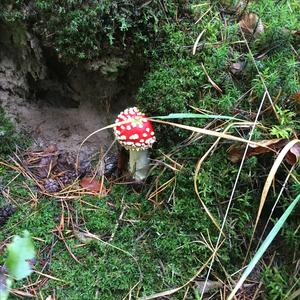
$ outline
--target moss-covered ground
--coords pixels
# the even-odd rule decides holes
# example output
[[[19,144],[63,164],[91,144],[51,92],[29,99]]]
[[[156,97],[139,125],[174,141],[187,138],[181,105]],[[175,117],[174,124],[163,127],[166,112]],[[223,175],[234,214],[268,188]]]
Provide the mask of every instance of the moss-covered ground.
[[[203,202],[217,223],[221,224],[225,215],[224,240],[213,265],[209,278],[210,283],[219,283],[205,295],[211,299],[223,299],[238,278],[235,273],[241,269],[253,231],[263,185],[275,158],[271,153],[249,158],[244,163],[228,216],[226,210],[240,166],[228,160],[228,148],[233,141],[222,140],[204,162],[199,173],[194,173],[196,165],[216,139],[195,134],[189,138],[191,132],[163,124],[155,124],[158,140],[151,156],[159,161],[142,190],[137,191],[130,185],[115,183],[106,197],[86,196],[68,199],[40,196],[33,183],[7,166],[0,165],[1,191],[0,206],[10,202],[18,208],[0,231],[0,264],[3,259],[5,245],[11,236],[27,229],[32,233],[38,251],[36,269],[46,275],[34,274],[27,280],[21,282],[17,287],[43,300],[50,295],[58,299],[135,299],[182,286],[179,290],[161,299],[200,299],[200,285],[206,278],[208,261],[219,236],[219,231],[203,207]],[[244,121],[253,122],[264,100],[252,139],[296,138],[300,128],[299,121],[299,46],[300,5],[298,1],[267,1],[243,1],[245,6],[238,8],[237,1],[169,1],[157,11],[149,6],[147,11],[152,17],[147,19],[160,26],[150,33],[145,26],[146,13],[139,25],[146,37],[152,36],[143,54],[149,61],[147,74],[137,96],[138,106],[150,115],[164,115],[175,113],[203,112],[237,117]],[[282,299],[299,291],[299,208],[292,215],[251,276],[247,287],[238,295],[239,299]],[[273,206],[288,173],[289,164],[280,167],[264,208],[247,261],[251,258]],[[290,202],[300,191],[299,183],[300,175],[296,165],[272,216],[270,226],[278,219]],[[13,128],[1,113],[0,123],[2,160],[14,165],[9,157],[13,152],[16,139],[12,136]],[[62,57],[72,50],[72,58],[87,55],[78,45],[70,50],[70,43],[62,44],[62,39],[77,37],[70,29],[53,38],[52,43],[62,45],[58,50]],[[230,124],[221,119],[175,120],[181,124],[203,127],[219,132]],[[250,12],[257,14],[254,32],[261,20],[264,31],[249,36],[237,26],[244,15]],[[251,127],[232,125],[228,133],[248,139]],[[46,1],[38,1],[42,18],[58,6],[52,6]],[[95,33],[104,34],[98,25],[88,37],[93,39]],[[195,192],[194,180],[197,187],[202,204]],[[124,13],[123,23],[127,21],[128,14]],[[54,19],[49,26],[57,26]],[[141,51],[141,45],[136,41],[137,48]]]

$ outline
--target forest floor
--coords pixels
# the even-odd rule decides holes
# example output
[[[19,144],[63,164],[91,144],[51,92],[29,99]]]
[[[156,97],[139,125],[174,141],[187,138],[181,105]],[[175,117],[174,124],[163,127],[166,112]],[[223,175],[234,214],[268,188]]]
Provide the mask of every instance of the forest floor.
[[[39,38],[60,51],[55,59],[39,44],[39,40],[22,27],[18,32],[13,25],[0,27],[2,33],[8,32],[0,51],[6,54],[10,65],[2,58],[0,62],[0,98],[2,107],[0,115],[0,266],[5,265],[8,246],[15,236],[26,230],[31,234],[36,252],[36,261],[30,261],[34,272],[25,279],[14,283],[9,299],[30,298],[45,300],[65,300],[173,299],[193,300],[226,299],[234,288],[274,227],[280,232],[266,249],[233,299],[298,300],[300,290],[299,207],[291,208],[300,191],[299,158],[300,105],[299,78],[299,1],[178,1],[168,1],[163,5],[148,0],[131,15],[126,1],[120,4],[122,14],[99,7],[82,5],[78,8],[68,1],[52,6],[52,1],[43,0],[35,10],[36,26],[41,26]],[[156,119],[154,124],[157,140],[151,152],[151,171],[143,184],[135,184],[128,175],[126,151],[118,151],[111,129],[99,132],[80,146],[89,134],[114,122],[115,116],[128,105],[136,105],[151,116],[164,116],[164,120]],[[89,23],[100,21],[97,13],[104,14],[106,22],[111,22],[107,12],[121,16],[122,29],[133,28],[134,34],[127,41],[134,41],[133,36],[143,42],[131,67],[118,58],[96,61],[97,38],[102,34],[103,24],[94,27]],[[66,64],[71,52],[74,59],[89,57],[99,63],[97,71]],[[49,34],[57,28],[68,28],[61,35]],[[150,23],[158,35],[146,34]],[[0,268],[0,292],[4,284]],[[280,218],[288,213],[290,217],[283,223]],[[62,16],[47,20],[47,14]],[[126,43],[125,35],[115,36]]]

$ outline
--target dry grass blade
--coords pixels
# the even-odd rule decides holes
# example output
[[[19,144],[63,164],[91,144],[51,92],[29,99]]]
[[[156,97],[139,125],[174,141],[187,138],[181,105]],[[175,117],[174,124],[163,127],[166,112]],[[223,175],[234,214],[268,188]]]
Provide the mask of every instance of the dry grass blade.
[[[265,235],[265,233],[268,227],[274,212],[275,208],[276,208],[279,201],[285,189],[289,179],[294,169],[295,165],[293,165],[289,171],[283,183],[277,198],[272,208],[268,218],[265,224],[259,239],[256,250],[260,244],[262,240]]]
[[[216,137],[234,141],[245,143],[252,145],[262,146],[259,143],[253,142],[246,139],[241,138],[228,134],[211,130],[196,127],[192,126],[184,125],[176,123],[160,120],[155,119],[151,119],[152,122],[154,122],[168,125],[184,129],[186,130],[195,132],[200,133],[205,135],[214,136]],[[249,122],[247,122],[248,126]]]
[[[56,227],[60,238],[60,240],[62,240],[66,248],[70,255],[75,261],[81,265],[82,264],[73,253],[70,248],[66,241],[65,240],[64,236],[63,236],[62,232],[58,226]]]
[[[201,63],[202,68],[207,77],[208,81],[212,84],[213,87],[221,93],[223,93],[223,90],[212,80],[207,71],[203,63]]]
[[[34,271],[37,275],[38,274],[45,277],[53,280],[62,282],[66,283],[67,282],[63,280],[48,274],[45,274],[36,270]]]
[[[36,298],[36,296],[27,292],[24,292],[20,290],[15,289],[11,289],[11,292],[16,295],[18,296],[32,298]]]
[[[289,298],[286,299],[290,300],[299,299],[300,295],[300,289],[299,289],[293,293]]]
[[[272,167],[269,173],[264,186],[261,197],[258,211],[255,223],[247,253],[245,259],[246,260],[248,256],[252,243],[257,226],[260,219],[261,213],[263,208],[270,188],[273,180],[278,169],[284,159],[286,155],[295,144],[299,143],[299,140],[292,140],[283,148],[274,162]]]
[[[123,121],[125,122],[122,122],[111,124],[107,126],[101,128],[93,132],[86,137],[82,142],[79,147],[79,148],[76,160],[76,165],[78,169],[79,163],[79,158],[80,152],[82,148],[82,147],[86,141],[92,137],[93,135],[98,133],[104,130],[114,128],[114,127],[128,123],[128,121]]]
[[[156,188],[156,190],[149,195],[148,200],[152,201],[155,197],[156,199],[158,195],[171,185],[175,181],[175,177],[172,177],[172,178],[165,182],[160,186]]]
[[[194,23],[196,24],[200,22],[212,9],[212,6],[210,6],[207,11],[198,18],[198,20]]]
[[[203,162],[207,157],[209,154],[216,146],[220,140],[220,138],[218,138],[205,154],[202,157],[197,163],[195,170],[194,181],[194,189],[198,199],[203,207],[205,211],[213,223],[217,228],[220,232],[221,231],[221,227],[220,226],[211,213],[205,204],[202,200],[199,193],[197,181],[198,175]]]
[[[197,48],[199,42],[204,33],[205,33],[206,29],[204,29],[198,36],[194,44],[192,54],[195,55]]]
[[[204,129],[196,127],[184,125],[176,123],[154,119],[148,118],[153,122],[164,124],[181,128],[187,130],[200,133],[202,134],[209,135],[226,139],[244,143],[249,143],[249,141],[245,139],[237,137],[231,135],[218,132],[212,130]],[[76,161],[76,164],[78,167],[79,163],[79,156],[81,149],[85,142],[95,134],[96,134],[104,130],[113,128],[120,125],[124,125],[130,121],[123,121],[125,122],[120,122],[112,124],[109,125],[101,128],[93,132],[84,139],[80,145],[79,148]],[[256,143],[252,142],[251,143],[251,144],[256,145]],[[249,124],[249,121],[245,123]]]
[[[212,215],[208,209],[205,204],[202,200],[199,193],[197,182],[197,178],[200,171],[201,166],[204,161],[208,156],[211,152],[217,145],[220,141],[221,137],[219,137],[208,150],[197,163],[195,170],[194,181],[194,186],[195,192],[201,204],[208,215],[212,221],[214,225],[218,228],[219,231],[221,231],[220,225],[218,223]],[[239,124],[240,123],[233,123],[228,126],[227,126],[223,132],[224,133],[225,133],[232,127]],[[223,237],[224,235],[222,231]]]

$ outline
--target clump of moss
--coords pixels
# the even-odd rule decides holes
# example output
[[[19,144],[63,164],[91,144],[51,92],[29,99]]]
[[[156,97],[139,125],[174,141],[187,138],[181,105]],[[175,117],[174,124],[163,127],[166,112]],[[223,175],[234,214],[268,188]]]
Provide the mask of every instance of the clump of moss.
[[[293,33],[297,28],[299,21],[296,3],[289,7],[282,3],[274,6],[272,1],[265,5],[257,2],[251,2],[245,11],[255,13],[260,17],[265,29],[257,38],[248,41],[253,57],[248,52],[238,27],[239,15],[232,15],[231,10],[226,15],[226,10],[219,16],[220,8],[219,4],[212,4],[209,8],[207,3],[202,2],[198,5],[191,0],[187,6],[190,17],[163,26],[164,36],[160,46],[151,53],[152,64],[138,95],[138,103],[150,114],[168,114],[172,112],[192,112],[191,106],[216,113],[232,115],[237,108],[243,110],[257,109],[258,103],[262,98],[265,91],[264,85],[265,83],[272,98],[279,97],[278,102],[283,107],[289,106],[287,101],[299,88],[299,67],[297,63],[297,54],[295,50],[299,44],[299,39]],[[240,63],[239,75],[231,71],[233,63]],[[198,45],[194,45],[197,37],[202,31],[202,35]],[[293,14],[289,10],[293,8]],[[248,95],[244,96],[248,91]]]
[[[23,0],[15,2],[16,1],[5,0],[1,5],[2,9],[0,16],[1,19],[7,22],[24,22],[40,36],[44,45],[55,50],[59,57],[63,60],[70,63],[77,63],[81,61],[96,60],[104,56],[117,54],[125,57],[137,49],[143,47],[144,43],[149,43],[154,39],[155,35],[159,30],[160,24],[168,18],[169,12],[175,12],[175,6],[172,1],[166,1],[163,5],[155,1],[146,2],[131,0],[116,1],[112,2],[108,0],[102,1],[91,0],[86,3],[80,0],[72,1],[40,0],[29,3]]]
[[[15,132],[13,124],[11,123],[5,115],[2,109],[0,107],[0,156],[3,156],[8,154],[15,150],[15,146],[17,142],[21,142],[18,136]]]

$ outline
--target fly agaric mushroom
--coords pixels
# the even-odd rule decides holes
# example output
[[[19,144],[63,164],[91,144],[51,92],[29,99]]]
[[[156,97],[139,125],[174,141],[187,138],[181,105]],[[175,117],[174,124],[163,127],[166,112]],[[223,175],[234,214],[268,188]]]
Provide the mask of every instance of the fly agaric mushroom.
[[[144,113],[142,113],[135,107],[126,109],[119,114],[116,120],[116,124],[124,123],[120,125],[116,125],[114,129],[115,135],[120,144],[127,150],[129,150],[129,170],[136,181],[141,181],[146,178],[149,168],[149,164],[148,149],[151,148],[156,139],[151,122],[147,118]]]

